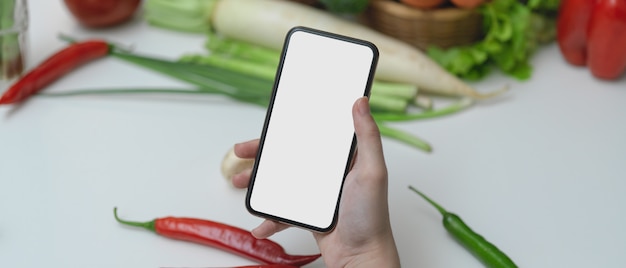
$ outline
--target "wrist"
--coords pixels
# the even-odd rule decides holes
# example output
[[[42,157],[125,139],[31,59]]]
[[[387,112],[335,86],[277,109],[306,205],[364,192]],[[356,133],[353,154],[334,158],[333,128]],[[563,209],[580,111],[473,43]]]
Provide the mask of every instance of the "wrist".
[[[367,267],[379,267],[398,268],[401,266],[399,257],[397,249],[393,237],[389,237],[384,241],[379,241],[372,244],[368,245],[368,250],[354,256],[344,267],[348,268],[353,267],[358,267],[362,268]]]

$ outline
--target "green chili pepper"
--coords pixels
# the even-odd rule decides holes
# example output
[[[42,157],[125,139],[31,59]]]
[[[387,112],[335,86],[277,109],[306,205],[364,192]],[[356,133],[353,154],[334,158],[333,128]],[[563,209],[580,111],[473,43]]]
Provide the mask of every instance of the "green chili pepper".
[[[505,254],[479,234],[473,231],[470,227],[466,225],[460,217],[453,213],[448,212],[441,206],[412,186],[408,187],[418,194],[437,209],[443,217],[443,225],[450,234],[488,267],[495,268],[500,268],[517,267],[517,265]]]

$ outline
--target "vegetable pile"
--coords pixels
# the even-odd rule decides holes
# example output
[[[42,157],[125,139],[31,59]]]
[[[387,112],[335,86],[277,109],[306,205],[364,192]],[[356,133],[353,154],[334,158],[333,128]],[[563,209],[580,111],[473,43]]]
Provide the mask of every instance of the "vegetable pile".
[[[209,20],[211,29],[206,31],[208,38],[207,47],[210,52],[206,55],[188,55],[182,58],[182,62],[210,66],[231,71],[243,77],[253,77],[268,84],[273,80],[277,67],[285,35],[291,27],[301,25],[361,38],[375,43],[381,52],[381,58],[372,91],[371,105],[382,135],[396,139],[426,151],[431,151],[430,145],[414,136],[388,126],[385,122],[413,120],[436,117],[459,111],[473,103],[467,98],[448,107],[437,110],[430,110],[432,106],[430,99],[421,93],[433,93],[482,99],[499,94],[501,91],[482,93],[476,91],[445,71],[418,50],[394,39],[389,38],[363,26],[338,18],[331,14],[306,6],[291,2],[270,0],[245,2],[216,0],[208,1],[190,0],[184,1],[158,0],[150,0],[145,3],[148,21],[154,25],[180,31],[196,32],[203,29],[197,26]],[[411,113],[411,107],[422,108],[422,113]],[[264,100],[269,99],[269,90],[262,90],[265,95]],[[197,8],[206,8],[210,11],[198,12]],[[226,80],[222,83],[230,84],[239,82]]]
[[[377,45],[381,55],[370,100],[375,119],[383,136],[390,137],[425,151],[432,151],[429,144],[413,135],[388,126],[385,122],[414,120],[437,117],[460,111],[472,104],[472,99],[485,99],[501,94],[506,88],[486,93],[477,91],[443,69],[419,50],[402,42],[386,36],[366,27],[311,7],[287,1],[274,0],[258,1],[188,0],[181,1],[163,0],[148,0],[145,4],[146,17],[148,22],[155,26],[181,31],[207,33],[207,55],[185,55],[179,64],[187,63],[183,68],[178,68],[170,62],[134,59],[134,63],[168,74],[187,81],[201,88],[214,87],[215,83],[210,85],[184,74],[180,74],[181,70],[196,69],[195,73],[205,76],[206,72],[196,70],[202,66],[209,66],[222,72],[229,72],[229,76],[214,76],[210,78],[224,84],[237,87],[254,87],[261,90],[245,90],[249,95],[244,97],[231,95],[239,100],[266,106],[270,95],[270,84],[274,77],[285,35],[294,26],[305,26],[367,40]],[[460,101],[442,109],[432,110],[432,101],[428,94],[462,97]],[[342,1],[323,1],[327,5]],[[153,64],[170,66],[157,67]],[[253,82],[240,83],[249,79]]]
[[[285,35],[292,25],[303,25],[358,37],[374,42],[379,47],[381,58],[370,100],[373,113],[382,135],[428,152],[432,150],[429,144],[416,136],[389,126],[388,122],[415,120],[445,116],[462,110],[470,106],[474,99],[482,99],[500,94],[502,90],[486,93],[478,92],[442,69],[417,49],[365,27],[310,7],[286,1],[271,0],[259,1],[187,0],[183,1],[161,0],[150,0],[145,3],[147,20],[154,25],[193,32],[204,31],[208,36],[207,46],[210,53],[203,55],[186,55],[179,61],[148,57],[113,49],[106,50],[118,58],[189,83],[196,87],[191,89],[157,89],[153,88],[113,89],[65,92],[45,95],[66,96],[88,94],[129,94],[152,93],[183,94],[219,94],[247,103],[267,107],[279,58],[278,50],[282,47]],[[67,71],[93,58],[80,55],[70,56],[69,68],[54,70],[44,64],[31,77],[48,77],[46,84],[37,84],[45,79],[26,79],[15,84],[10,94],[4,94],[2,104],[18,103],[35,93]],[[423,93],[459,96],[461,100],[444,108],[432,109],[432,99]],[[63,58],[82,43],[76,43],[55,55],[51,59]],[[212,31],[200,26],[208,21]],[[36,83],[36,90],[27,88]],[[100,51],[98,57],[105,55]],[[295,17],[288,14],[300,14]],[[20,93],[23,97],[15,98]]]
[[[474,99],[482,99],[492,97],[502,93],[504,89],[485,93],[477,91],[444,70],[419,50],[402,42],[386,36],[366,27],[311,7],[287,1],[275,0],[253,1],[197,0],[149,0],[145,2],[146,18],[151,24],[176,30],[207,33],[209,54],[205,55],[188,55],[177,61],[153,58],[125,52],[115,49],[102,40],[95,41],[97,48],[89,49],[88,41],[76,43],[54,55],[15,84],[0,100],[0,104],[18,103],[35,94],[61,76],[82,64],[109,54],[118,58],[189,83],[196,87],[192,89],[125,89],[78,91],[50,94],[60,96],[87,94],[171,93],[178,94],[221,94],[239,101],[266,107],[270,98],[274,75],[285,35],[292,27],[301,25],[371,41],[377,45],[381,55],[370,101],[373,113],[382,135],[392,138],[424,151],[432,151],[428,143],[415,136],[389,126],[387,122],[415,120],[438,117],[457,112],[471,105]],[[431,94],[461,97],[461,100],[445,108],[433,109],[431,100],[427,94]]]
[[[201,64],[154,58],[122,51],[102,40],[95,39],[79,42],[75,42],[54,54],[19,80],[4,94],[0,98],[0,105],[18,104],[25,101],[34,94],[38,94],[50,96],[66,96],[104,94],[203,94],[226,96],[235,100],[267,108],[269,102],[273,85],[273,78],[263,76],[249,70],[241,71],[234,70],[232,63],[224,65],[214,64]],[[40,93],[41,90],[67,73],[91,61],[109,55],[188,83],[195,87],[189,89],[153,88],[75,90],[53,93]],[[428,152],[432,150],[429,144],[416,136],[387,125],[386,122],[415,120],[439,117],[454,113],[469,107],[473,102],[469,99],[464,99],[447,107],[415,113],[399,112],[392,112],[401,109],[405,109],[410,98],[414,97],[415,89],[407,86],[381,83],[377,88],[378,101],[371,101],[377,103],[378,111],[372,111],[382,135],[395,139],[411,146]],[[265,66],[258,70],[268,70]]]
[[[153,93],[182,94],[220,94],[239,101],[266,107],[270,98],[273,81],[285,35],[294,26],[305,26],[367,40],[376,44],[380,52],[380,58],[370,101],[374,117],[378,124],[381,134],[427,152],[432,150],[431,145],[416,136],[392,127],[387,123],[392,122],[425,119],[448,115],[462,110],[470,106],[474,99],[485,99],[501,94],[506,88],[490,92],[479,92],[444,70],[419,50],[402,42],[381,34],[371,29],[318,9],[292,2],[277,0],[249,1],[200,0],[149,0],[145,2],[146,19],[153,25],[180,31],[199,32],[208,34],[207,55],[186,55],[179,61],[153,58],[125,52],[115,49],[102,40],[97,41],[102,48],[79,52],[84,42],[75,43],[54,55],[15,84],[0,100],[0,104],[18,103],[37,93],[47,85],[78,66],[108,53],[118,58],[186,82],[196,87],[191,89],[157,89],[153,88],[111,89],[66,92],[46,95],[67,96],[86,94],[130,94]],[[461,97],[459,101],[443,108],[433,109],[431,94]]]
[[[281,50],[286,33],[295,26],[304,26],[370,41],[380,49],[380,58],[375,78],[380,81],[415,85],[424,93],[452,96],[462,96],[477,99],[489,98],[502,93],[505,89],[488,92],[479,92],[443,69],[418,49],[398,40],[386,36],[367,27],[315,8],[288,1],[275,0],[253,1],[197,0],[150,0],[145,4],[148,21],[154,25],[179,30],[185,30],[182,26],[189,25],[209,24],[208,28],[218,35],[276,50]],[[196,8],[209,8],[199,13]],[[192,27],[188,31],[198,31],[198,27]],[[195,18],[193,23],[188,20]]]

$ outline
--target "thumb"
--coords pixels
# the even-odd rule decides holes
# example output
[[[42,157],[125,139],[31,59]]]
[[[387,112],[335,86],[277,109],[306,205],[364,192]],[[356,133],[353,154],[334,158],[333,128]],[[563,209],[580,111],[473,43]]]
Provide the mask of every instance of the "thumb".
[[[357,141],[357,146],[358,150],[357,152],[359,160],[369,164],[384,163],[383,152],[380,133],[379,129],[370,112],[369,102],[367,97],[360,97],[355,103],[352,109],[354,125]]]

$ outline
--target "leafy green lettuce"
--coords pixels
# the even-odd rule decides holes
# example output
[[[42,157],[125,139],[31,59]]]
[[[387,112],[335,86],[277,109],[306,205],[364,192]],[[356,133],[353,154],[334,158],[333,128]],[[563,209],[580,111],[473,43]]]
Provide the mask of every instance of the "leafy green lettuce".
[[[487,76],[494,65],[505,73],[521,80],[529,79],[533,71],[529,60],[539,44],[553,40],[555,31],[554,12],[558,7],[558,0],[531,0],[527,3],[523,3],[516,0],[494,0],[482,5],[479,9],[484,19],[484,38],[477,43],[467,46],[454,47],[446,50],[436,47],[430,47],[427,51],[430,57],[452,73],[462,78],[473,80],[477,80]]]

